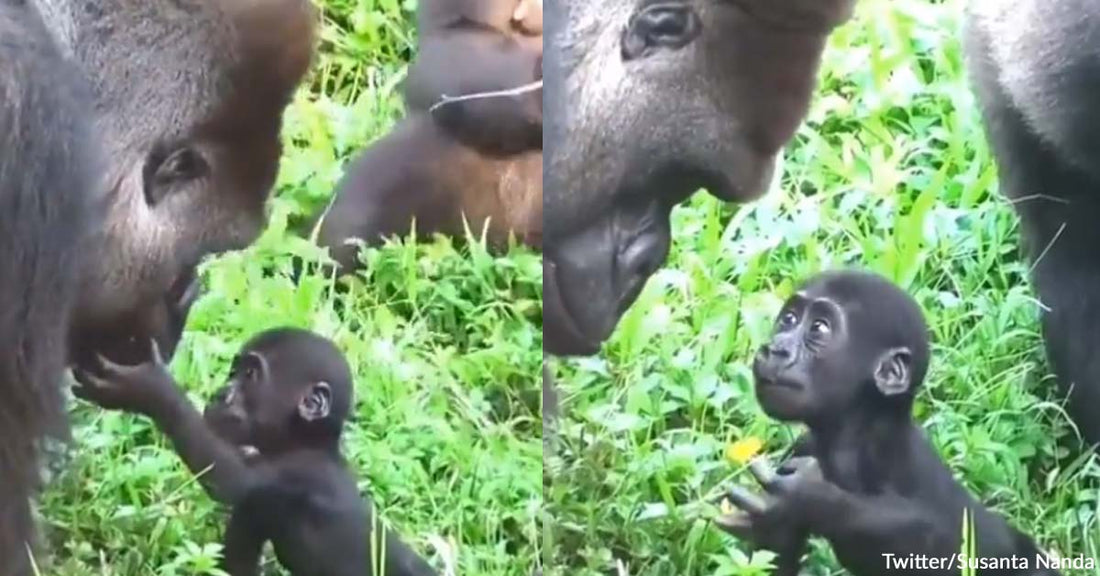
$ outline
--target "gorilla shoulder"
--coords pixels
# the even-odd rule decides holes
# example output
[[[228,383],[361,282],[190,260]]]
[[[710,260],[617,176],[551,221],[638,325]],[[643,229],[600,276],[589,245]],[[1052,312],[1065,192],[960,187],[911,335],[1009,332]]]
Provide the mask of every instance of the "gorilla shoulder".
[[[1084,0],[972,0],[969,6],[967,50],[971,66],[977,74],[978,91],[987,95],[987,102],[999,96],[1004,100],[1000,105],[1019,114],[1034,133],[1074,167],[1100,178],[1100,107],[1096,103],[1096,95],[1100,89],[1100,60],[1095,57],[1100,43],[1100,5]]]

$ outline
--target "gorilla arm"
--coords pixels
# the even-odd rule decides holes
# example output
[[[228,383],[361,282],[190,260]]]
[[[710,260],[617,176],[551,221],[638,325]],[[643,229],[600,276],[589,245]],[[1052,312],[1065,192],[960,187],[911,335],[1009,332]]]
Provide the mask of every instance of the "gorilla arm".
[[[416,61],[411,65],[404,89],[406,102],[411,111],[425,112],[444,99],[479,93],[512,90],[541,79],[541,52],[526,48],[521,44],[495,32],[475,29],[458,29],[423,38]],[[503,155],[542,148],[542,89],[517,95],[449,102],[431,112],[435,120],[456,138],[473,147]]]
[[[72,390],[76,396],[105,408],[141,414],[151,418],[162,432],[170,438],[176,451],[187,466],[199,479],[211,498],[228,505],[234,505],[256,486],[265,484],[275,473],[262,463],[249,465],[239,447],[232,445],[213,432],[178,386],[161,359],[159,352],[154,348],[152,362],[137,366],[121,366],[102,359],[101,375],[81,369],[74,369],[74,376],[80,385]]]
[[[761,457],[753,461],[749,468],[754,478],[765,490],[762,498],[740,486],[732,487],[727,498],[741,510],[725,514],[716,519],[717,525],[726,532],[779,554],[777,576],[796,576],[808,533],[825,537],[834,547],[845,566],[858,575],[877,574],[884,564],[882,554],[885,550],[898,555],[919,554],[946,556],[957,550],[958,528],[954,523],[947,532],[944,521],[934,518],[935,511],[895,494],[887,493],[872,496],[852,494],[824,479],[816,459],[809,457],[796,457],[785,463],[778,473]]]
[[[963,512],[968,509],[973,515],[977,557],[987,559],[1026,558],[1029,563],[1040,553],[1033,542],[973,499],[955,483],[946,469],[928,465],[922,473],[942,475],[938,502],[929,502],[925,498],[900,494],[889,488],[873,495],[846,490],[824,478],[816,457],[795,457],[783,465],[777,473],[760,457],[750,465],[750,472],[765,491],[763,498],[738,485],[729,491],[728,499],[741,510],[720,516],[715,522],[724,531],[780,554],[777,575],[797,575],[798,563],[790,554],[790,537],[802,533],[802,545],[806,534],[816,534],[828,540],[844,567],[857,576],[882,574],[886,553],[898,557],[921,555],[932,558],[954,557],[959,551]],[[958,565],[951,564],[927,573],[948,576],[958,574]],[[1053,571],[1022,572],[1032,576],[1058,574]],[[921,454],[917,459],[921,460],[932,454]]]

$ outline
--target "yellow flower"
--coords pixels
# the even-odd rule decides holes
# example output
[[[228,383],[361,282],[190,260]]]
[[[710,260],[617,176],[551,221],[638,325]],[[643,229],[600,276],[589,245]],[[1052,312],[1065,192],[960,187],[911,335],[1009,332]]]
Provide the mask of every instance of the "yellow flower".
[[[759,453],[763,446],[763,442],[758,437],[748,437],[737,441],[728,445],[725,452],[725,456],[728,461],[737,464],[746,464]]]

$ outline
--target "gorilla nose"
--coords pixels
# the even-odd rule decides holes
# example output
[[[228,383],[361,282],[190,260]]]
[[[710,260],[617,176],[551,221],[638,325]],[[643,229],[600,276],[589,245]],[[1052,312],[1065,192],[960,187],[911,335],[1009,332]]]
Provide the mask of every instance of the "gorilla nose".
[[[761,347],[759,354],[759,360],[765,364],[775,369],[781,369],[789,366],[794,363],[795,356],[793,347],[787,342],[780,339],[776,339],[771,342]]]
[[[790,350],[786,346],[773,343],[766,346],[768,354],[774,359],[785,360],[793,356]]]

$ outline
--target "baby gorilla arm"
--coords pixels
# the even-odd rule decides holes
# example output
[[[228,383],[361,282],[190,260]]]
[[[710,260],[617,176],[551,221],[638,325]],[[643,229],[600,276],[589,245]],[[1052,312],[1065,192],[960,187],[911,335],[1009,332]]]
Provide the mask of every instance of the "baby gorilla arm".
[[[263,547],[265,540],[262,536],[262,532],[253,529],[246,514],[239,513],[235,510],[231,515],[225,531],[223,552],[224,556],[222,566],[225,572],[232,576],[258,576]]]
[[[247,465],[239,448],[228,443],[215,434],[207,425],[199,412],[184,395],[167,369],[154,341],[152,359],[149,363],[136,366],[121,366],[101,358],[99,368],[95,374],[85,369],[74,369],[74,376],[80,385],[73,390],[76,396],[105,408],[141,414],[150,417],[171,440],[175,449],[189,469],[194,473],[212,498],[228,505],[234,505],[252,486],[262,482],[270,472],[262,465]]]
[[[776,575],[796,575],[798,558],[789,557],[793,551],[800,555],[803,549],[794,549],[792,543],[804,545],[806,533],[820,535],[829,541],[844,566],[857,576],[877,575],[886,570],[886,554],[902,559],[914,556],[952,559],[942,569],[922,571],[929,574],[952,576],[959,572],[955,559],[960,550],[961,514],[943,514],[943,510],[894,493],[858,494],[846,491],[824,479],[815,458],[793,458],[777,474],[763,458],[750,464],[750,471],[765,491],[763,498],[740,486],[735,486],[726,497],[742,511],[722,515],[715,521],[724,531],[779,553]],[[972,506],[976,525],[978,557],[985,559],[1003,559],[1022,558],[1033,563],[1037,551],[1029,540],[1020,538],[1000,519],[975,502]],[[1024,571],[1005,574],[1048,574]]]

